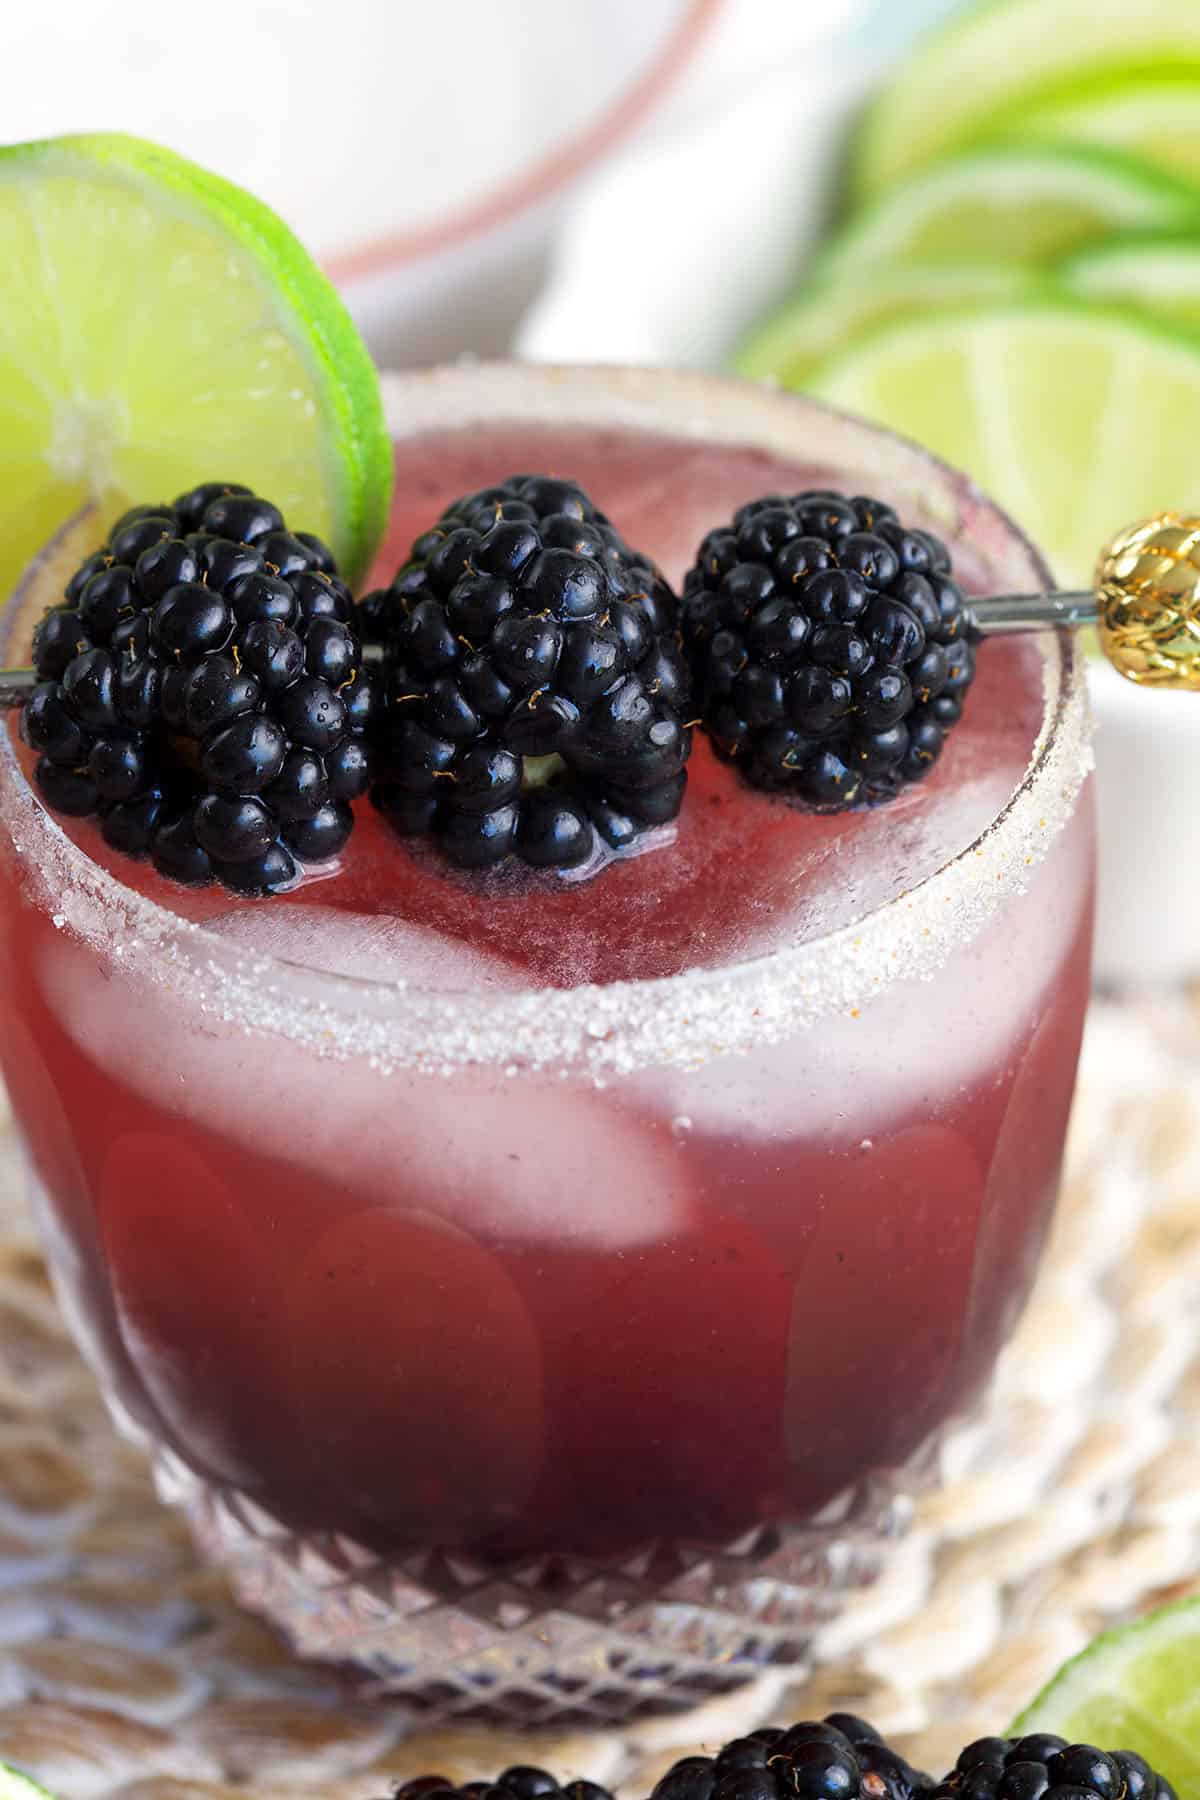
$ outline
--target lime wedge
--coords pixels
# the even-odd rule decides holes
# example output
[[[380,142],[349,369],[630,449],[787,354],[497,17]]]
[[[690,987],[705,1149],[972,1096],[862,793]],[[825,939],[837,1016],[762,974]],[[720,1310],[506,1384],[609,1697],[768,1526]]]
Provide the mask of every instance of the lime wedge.
[[[1171,1781],[1181,1800],[1200,1800],[1200,1600],[1190,1599],[1102,1635],[1058,1672],[1012,1727],[1013,1735],[1048,1732],[1107,1748],[1135,1750]]]
[[[874,269],[869,283],[834,278],[815,281],[753,331],[734,356],[737,371],[752,378],[772,378],[789,387],[801,387],[812,369],[853,338],[893,320],[937,308],[984,300],[1013,299],[1032,289],[1035,278],[1022,265],[978,261],[919,263]]]
[[[392,466],[374,367],[339,297],[280,219],[244,191],[155,145],[124,136],[97,134],[0,148],[0,598],[9,591],[25,562],[86,499],[95,499],[110,517],[132,502],[167,498],[206,479],[241,481],[274,499],[294,526],[327,538],[350,579],[363,571],[386,518]]]
[[[1172,506],[1194,507],[1200,488],[1200,443],[1194,427],[1200,412],[1200,344],[1142,315],[1062,299],[936,313],[883,328],[822,365],[808,384],[809,391],[915,438],[968,472],[1011,513],[1048,554],[1059,578],[1069,585],[1089,583],[1100,546],[1128,522]]]
[[[41,1787],[30,1778],[8,1764],[0,1763],[0,1800],[51,1800],[47,1790]]]
[[[1004,130],[1015,136],[1042,141],[1069,141],[1132,153],[1181,178],[1200,183],[1200,74],[1189,70],[1171,77],[1104,78],[1027,105],[1018,105],[1004,116]]]
[[[1136,235],[1113,238],[1065,259],[1055,272],[1064,287],[1084,298],[1141,307],[1200,334],[1200,237]]]
[[[1006,112],[1019,104],[1030,104],[1084,78],[1126,77],[1185,69],[1200,73],[1200,11],[1191,0],[1141,0],[1135,5],[1093,0],[985,0],[937,31],[899,69],[866,114],[853,155],[852,183],[859,198],[872,194],[942,154],[983,138],[1002,126]]]
[[[1177,228],[1200,219],[1200,191],[1118,152],[1005,144],[954,157],[915,175],[865,210],[830,247],[820,267],[823,275],[906,260],[976,257],[1029,262],[1045,261],[1116,231]]]

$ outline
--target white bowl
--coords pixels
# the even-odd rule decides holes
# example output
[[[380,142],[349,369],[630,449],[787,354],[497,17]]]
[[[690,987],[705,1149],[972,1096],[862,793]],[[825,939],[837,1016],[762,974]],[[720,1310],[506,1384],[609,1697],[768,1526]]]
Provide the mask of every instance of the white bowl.
[[[278,210],[344,287],[381,362],[408,364],[465,350],[505,346],[533,293],[561,201],[618,144],[661,113],[728,0],[445,0],[426,8],[396,0],[339,0],[336,7],[206,0],[203,31],[189,31],[178,10],[155,0],[119,0],[114,7],[64,0],[57,7],[4,9],[5,139],[117,127],[165,143],[252,190]]]
[[[460,76],[464,105],[446,124],[439,157],[460,132],[475,179],[459,203],[413,221],[397,197],[392,230],[360,237],[351,248],[324,257],[325,266],[340,288],[376,359],[384,367],[405,367],[442,361],[467,351],[486,356],[506,352],[545,279],[557,229],[582,182],[620,145],[663,110],[729,0],[580,0],[560,18],[557,61],[531,20],[546,13],[550,0],[524,0],[508,18],[509,67],[473,68]],[[489,156],[477,112],[490,92],[505,96],[516,141],[525,132],[525,154],[502,165]],[[398,187],[414,187],[405,134],[398,127],[393,148]],[[503,90],[519,76],[529,91],[516,97]],[[531,83],[530,70],[541,55],[542,66]]]

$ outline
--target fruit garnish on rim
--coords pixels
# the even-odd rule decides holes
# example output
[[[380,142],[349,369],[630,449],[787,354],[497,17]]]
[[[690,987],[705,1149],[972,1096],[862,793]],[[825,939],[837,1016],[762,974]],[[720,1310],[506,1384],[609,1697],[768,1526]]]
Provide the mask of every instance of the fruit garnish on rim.
[[[719,754],[736,761],[754,785],[787,791],[823,809],[886,800],[929,770],[959,718],[975,672],[976,644],[988,636],[1056,627],[1098,626],[1102,648],[1117,671],[1136,684],[1200,691],[1200,519],[1167,512],[1121,531],[1101,553],[1093,589],[967,599],[952,578],[951,558],[931,532],[906,529],[890,506],[871,498],[815,490],[793,496],[769,495],[740,508],[729,525],[707,535],[684,586],[683,634],[693,667],[698,710]]]
[[[647,831],[675,820],[683,803],[691,745],[689,680],[680,642],[677,600],[651,559],[632,549],[576,482],[520,475],[456,500],[417,541],[389,588],[367,596],[359,610],[364,638],[383,652],[385,675],[378,729],[376,804],[405,836],[432,835],[449,861],[471,869],[492,866],[512,854],[533,867],[567,869],[634,847]]]
[[[977,643],[992,634],[1098,624],[1102,648],[1118,671],[1134,682],[1168,688],[1200,689],[1200,520],[1169,513],[1126,529],[1101,553],[1094,590],[965,599],[944,546],[930,531],[906,529],[890,506],[868,497],[813,490],[793,496],[769,495],[740,508],[729,525],[709,533],[684,583],[683,635],[693,666],[698,710],[718,752],[738,765],[755,785],[787,792],[827,810],[892,797],[931,768],[961,712],[974,676]]]
[[[34,690],[21,720],[43,799],[60,814],[100,819],[105,843],[186,884],[220,880],[239,893],[271,892],[296,880],[298,860],[324,864],[344,846],[354,822],[349,803],[367,787],[366,721],[372,695],[353,624],[350,586],[367,567],[387,516],[393,466],[375,367],[338,295],[285,225],[254,197],[159,146],[116,134],[64,138],[0,148],[0,235],[8,271],[0,304],[5,380],[0,386],[0,435],[6,494],[0,573],[6,592],[22,564],[57,531],[87,551],[33,634]]]
[[[739,509],[728,527],[709,532],[684,583],[683,626],[697,689],[697,705],[719,754],[736,763],[756,786],[784,791],[822,809],[888,799],[925,774],[938,758],[975,673],[964,594],[951,578],[951,559],[944,545],[928,532],[904,529],[894,509],[879,500],[811,489],[791,497],[767,496]]]
[[[614,856],[648,846],[683,807],[693,722],[752,784],[825,812],[890,800],[930,771],[960,717],[975,675],[977,646],[987,635],[1094,622],[1113,665],[1136,683],[1199,688],[1200,522],[1168,514],[1121,532],[1101,557],[1093,592],[966,598],[943,543],[880,500],[820,488],[756,499],[706,536],[685,579],[682,608],[653,561],[630,547],[577,483],[526,474],[459,498],[416,541],[392,583],[355,605],[327,547],[311,533],[290,533],[278,508],[236,484],[207,483],[169,504],[135,506],[80,565],[34,631],[34,669],[0,675],[0,702],[22,705],[22,736],[39,757],[34,777],[48,806],[64,815],[99,818],[105,842],[176,880],[261,895],[291,886],[304,864],[329,862],[350,840],[353,801],[366,792],[402,838],[430,837],[450,864],[481,871],[513,859],[534,868],[593,874]]]
[[[51,809],[73,817],[97,816],[106,843],[130,856],[149,855],[161,874],[192,885],[216,878],[239,893],[267,893],[296,879],[296,858],[321,863],[339,854],[354,827],[350,802],[365,791],[368,777],[366,732],[373,692],[355,629],[353,600],[326,545],[310,533],[290,533],[280,509],[236,484],[208,483],[164,505],[140,505],[116,521],[107,541],[70,576],[62,603],[46,612],[33,632],[35,686],[23,706],[22,737],[39,756],[34,779]]]
[[[349,580],[361,577],[386,518],[392,466],[375,368],[338,294],[281,220],[252,195],[158,145],[116,134],[94,134],[0,147],[0,236],[5,272],[0,312],[4,377],[0,385],[0,442],[4,472],[0,590],[7,596],[25,564],[79,507],[94,501],[107,523],[133,503],[184,490],[212,472],[270,495],[290,518],[326,539]]]

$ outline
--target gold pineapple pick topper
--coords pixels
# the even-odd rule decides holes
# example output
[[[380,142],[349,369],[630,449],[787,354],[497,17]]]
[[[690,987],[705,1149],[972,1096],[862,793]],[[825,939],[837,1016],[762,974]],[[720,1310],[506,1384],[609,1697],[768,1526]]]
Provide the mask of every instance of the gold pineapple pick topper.
[[[1092,590],[997,595],[972,602],[970,618],[978,636],[1045,629],[1096,626],[1103,653],[1122,676],[1142,686],[1200,692],[1200,515],[1164,512],[1122,530],[1100,556]]]
[[[1141,685],[1200,692],[1200,517],[1166,511],[1120,532],[1100,558],[1096,575],[1100,647],[1121,675]]]

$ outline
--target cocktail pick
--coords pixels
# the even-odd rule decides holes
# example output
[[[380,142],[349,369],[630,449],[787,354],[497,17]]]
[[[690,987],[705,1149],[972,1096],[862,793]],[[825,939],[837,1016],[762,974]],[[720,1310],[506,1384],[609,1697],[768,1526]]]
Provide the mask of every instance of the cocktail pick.
[[[1097,627],[1102,652],[1122,676],[1139,685],[1200,692],[1200,516],[1165,511],[1120,532],[1102,552],[1092,590],[992,595],[973,602],[968,615],[972,629],[981,637],[1056,628]],[[0,710],[20,707],[40,679],[32,668],[0,669]]]
[[[981,636],[1058,626],[1068,628],[1095,625],[1103,653],[1120,674],[1136,684],[1177,690],[1200,691],[1200,516],[1168,511],[1122,530],[1101,554],[1092,591],[990,597],[972,603],[970,620]]]
[[[33,668],[18,668],[0,669],[0,710],[11,710],[20,708],[39,682],[39,676]]]

